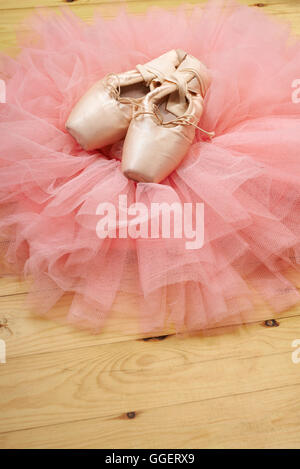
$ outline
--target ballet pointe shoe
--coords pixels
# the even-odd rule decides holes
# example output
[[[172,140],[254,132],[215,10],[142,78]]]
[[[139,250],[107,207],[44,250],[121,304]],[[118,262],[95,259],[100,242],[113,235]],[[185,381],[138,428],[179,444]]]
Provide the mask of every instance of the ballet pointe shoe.
[[[157,79],[156,84],[163,81],[166,75],[172,74],[186,55],[185,51],[177,50],[172,50],[143,65],[137,65],[135,70],[133,70],[118,74],[110,74],[94,84],[77,103],[71,112],[66,123],[66,128],[68,131],[85,150],[90,151],[99,149],[105,146],[110,145],[125,137],[132,115],[134,107],[139,105],[144,97],[152,88],[152,80]]]
[[[194,139],[196,128],[212,137],[215,133],[206,131],[197,126],[203,111],[203,101],[211,80],[210,75],[206,67],[194,57],[187,55],[175,72],[167,78],[162,85],[154,89],[144,98],[142,105],[136,112],[128,129],[124,144],[122,160],[122,171],[127,178],[140,182],[146,182],[159,183],[173,172],[182,161]]]

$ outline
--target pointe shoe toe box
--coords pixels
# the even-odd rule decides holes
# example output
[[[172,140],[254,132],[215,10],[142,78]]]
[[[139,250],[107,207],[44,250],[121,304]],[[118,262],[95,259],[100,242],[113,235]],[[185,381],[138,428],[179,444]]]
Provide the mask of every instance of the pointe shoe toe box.
[[[159,183],[177,168],[187,153],[193,139],[194,133],[193,131],[190,136],[179,127],[171,127],[159,126],[154,122],[152,118],[148,116],[132,121],[128,130],[123,149],[122,166],[123,173],[129,178],[139,182],[146,182]]]

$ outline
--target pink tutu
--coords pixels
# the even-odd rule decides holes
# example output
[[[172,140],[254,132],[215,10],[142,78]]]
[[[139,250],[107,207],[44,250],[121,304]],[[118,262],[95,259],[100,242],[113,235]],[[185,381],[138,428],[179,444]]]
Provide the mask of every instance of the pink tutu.
[[[276,314],[300,301],[294,280],[300,266],[300,109],[295,80],[300,78],[300,45],[291,38],[287,29],[254,9],[212,2],[203,10],[197,7],[189,17],[180,9],[172,13],[155,8],[142,17],[129,16],[123,12],[108,22],[97,16],[89,26],[65,10],[61,16],[39,14],[30,19],[32,32],[16,60],[1,56],[1,77],[6,83],[6,104],[0,104],[0,228],[3,245],[7,245],[6,260],[34,280],[31,298],[35,298],[38,311],[46,315],[65,293],[73,294],[70,307],[64,309],[65,318],[72,323],[99,331],[108,317],[119,291],[127,291],[139,299],[139,319],[143,331],[157,331],[171,325],[178,331],[203,329],[227,322],[240,322],[253,318],[255,301],[264,301]],[[120,169],[120,162],[113,158],[122,148],[116,145],[99,152],[84,152],[65,130],[65,122],[74,104],[90,85],[108,73],[129,70],[173,48],[184,49],[204,62],[212,72],[213,81],[205,100],[205,112],[199,124],[202,128],[215,131],[215,136],[210,142],[199,132],[183,164],[162,184],[136,183],[125,178]],[[154,202],[204,203],[204,243],[201,248],[186,250],[185,239],[99,238],[97,230],[99,204],[110,202],[118,209],[119,196],[126,195],[129,201],[144,203],[148,208]]]

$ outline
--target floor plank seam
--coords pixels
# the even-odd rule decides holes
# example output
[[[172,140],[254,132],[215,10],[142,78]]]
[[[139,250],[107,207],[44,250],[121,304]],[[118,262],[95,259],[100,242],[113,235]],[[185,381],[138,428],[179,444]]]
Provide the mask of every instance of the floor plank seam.
[[[57,349],[54,351],[47,351],[34,353],[30,353],[17,355],[13,355],[9,358],[12,360],[16,359],[33,357],[40,356],[47,354],[76,351],[89,348],[106,346],[114,344],[119,344],[123,343],[132,342],[144,341],[145,338],[148,339],[147,337],[128,337],[126,340],[126,336],[119,337],[122,340],[110,340],[104,343],[96,344],[90,344],[79,346],[72,348],[67,348]],[[248,323],[242,324],[236,327],[236,329],[247,327],[251,327],[262,325],[263,321]],[[285,320],[296,319],[300,318],[300,313],[294,316],[281,317],[280,320]],[[199,341],[208,337],[218,337],[221,335],[199,335]],[[168,334],[166,338],[170,338],[178,336],[178,338],[184,340],[184,338],[175,334]],[[49,321],[54,323],[53,330],[57,327],[54,321]],[[49,320],[37,317],[37,319],[48,321]],[[192,334],[191,338],[198,337]],[[228,329],[232,329],[232,326],[228,326]],[[79,333],[81,331],[73,331]],[[226,330],[223,334],[226,335]],[[210,330],[213,331],[218,328]],[[100,339],[101,334],[99,334]]]

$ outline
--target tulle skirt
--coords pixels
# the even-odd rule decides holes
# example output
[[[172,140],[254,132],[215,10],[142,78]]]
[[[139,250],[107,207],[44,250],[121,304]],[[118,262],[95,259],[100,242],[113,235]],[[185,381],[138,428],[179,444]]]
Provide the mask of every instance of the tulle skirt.
[[[67,321],[99,332],[107,319],[119,292],[127,292],[137,298],[139,327],[144,331],[156,331],[171,326],[180,331],[206,329],[231,321],[237,323],[253,318],[257,298],[277,313],[296,304],[300,297],[294,282],[300,267],[300,100],[300,44],[290,36],[288,29],[253,9],[229,3],[211,2],[204,9],[196,8],[190,16],[180,9],[173,13],[157,9],[150,10],[143,17],[131,16],[122,11],[114,20],[106,21],[97,15],[89,26],[66,10],[60,15],[39,13],[30,20],[32,34],[23,41],[21,51],[16,59],[1,55],[1,78],[6,82],[6,104],[0,104],[0,231],[7,261],[17,270],[33,280],[31,296],[39,313],[51,316],[53,308],[64,294],[73,295],[69,306],[62,313]],[[129,70],[173,48],[181,48],[203,61],[212,72],[213,81],[205,100],[205,110],[199,125],[216,133],[210,142],[198,132],[184,163],[161,184],[136,183],[125,178],[120,169],[120,161],[113,157],[121,154],[122,142],[99,151],[84,152],[65,130],[65,122],[72,107],[90,85],[108,73]],[[186,239],[158,237],[100,238],[96,231],[99,220],[99,204],[111,203],[118,214],[120,196],[126,196],[129,203],[142,203],[150,209],[152,203],[204,204],[204,240],[200,248],[186,249]],[[122,312],[125,326],[128,307],[124,302]]]

